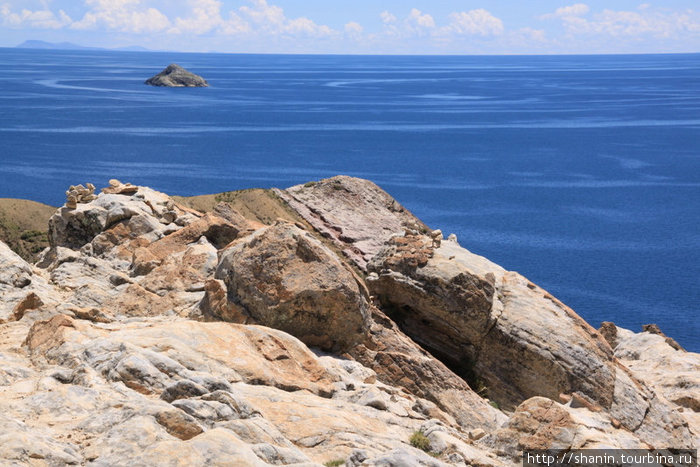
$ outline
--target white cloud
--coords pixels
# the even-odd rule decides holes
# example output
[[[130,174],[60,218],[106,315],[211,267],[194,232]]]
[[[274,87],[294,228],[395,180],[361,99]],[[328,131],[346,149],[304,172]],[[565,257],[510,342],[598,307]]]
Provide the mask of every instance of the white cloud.
[[[513,35],[516,39],[524,41],[533,42],[537,42],[541,43],[546,42],[546,34],[544,30],[538,29],[534,29],[529,27],[525,27],[514,31]]]
[[[268,5],[266,0],[252,0],[254,7],[243,6],[239,9],[243,14],[247,16],[256,23],[265,27],[277,29],[282,29],[286,19],[282,8],[275,5]]]
[[[450,15],[451,23],[441,30],[441,34],[475,35],[486,36],[493,36],[502,34],[504,30],[504,26],[502,20],[494,16],[488,11],[484,9],[478,9],[465,12],[455,12]]]
[[[141,6],[140,0],[86,0],[85,4],[91,8],[80,21],[74,22],[70,27],[74,29],[96,29],[100,27],[121,32],[138,33],[149,33],[162,31],[168,28],[171,24],[168,18],[158,10]]]
[[[222,3],[217,0],[190,0],[191,10],[190,16],[183,18],[179,17],[175,19],[173,28],[169,29],[169,33],[177,34],[182,33],[205,34],[216,30],[226,35],[230,35],[248,32],[250,32],[250,25],[234,12],[230,12],[227,21],[222,17],[221,12]]]
[[[0,28],[17,29],[25,28],[93,30],[105,36],[113,32],[139,34],[146,38],[150,34],[170,32],[173,45],[188,50],[206,49],[226,50],[232,47],[254,51],[285,51],[401,53],[462,53],[485,52],[494,53],[549,52],[672,51],[697,49],[700,39],[700,9],[675,9],[638,1],[627,10],[597,9],[587,5],[588,0],[562,0],[561,6],[516,29],[507,29],[502,20],[483,8],[453,12],[447,16],[433,17],[429,12],[410,7],[399,14],[384,10],[370,23],[359,24],[338,11],[342,26],[337,30],[314,21],[315,16],[288,17],[276,0],[0,0]],[[82,4],[82,12],[76,4],[65,11],[58,9],[72,2]],[[548,20],[548,24],[537,24],[538,20]],[[78,19],[74,22],[66,11]]]
[[[413,8],[410,12],[408,17],[406,20],[407,26],[408,24],[410,28],[419,29],[417,30],[435,28],[435,21],[431,15],[422,13],[419,9]]]
[[[334,31],[326,25],[318,25],[313,21],[305,17],[299,17],[299,18],[288,20],[286,25],[282,32],[294,35],[301,34],[311,36],[319,36],[319,37],[332,35]]]
[[[310,19],[305,17],[290,19],[286,17],[282,8],[276,5],[269,5],[266,0],[251,0],[252,7],[246,6],[242,6],[239,10],[244,18],[246,18],[257,26],[258,31],[275,35],[279,34],[302,35],[317,37],[329,36],[337,33],[326,25],[319,25]]]
[[[173,33],[182,32],[191,32],[197,34],[201,34],[206,33],[220,26],[223,22],[220,12],[221,2],[214,0],[194,0],[190,2],[192,8],[192,12],[191,16],[184,18],[179,17],[174,20],[175,27],[168,31]]]
[[[541,16],[541,19],[568,18],[573,17],[577,17],[585,15],[590,11],[590,7],[586,4],[580,3],[575,4],[558,8],[555,12]]]
[[[658,38],[668,38],[700,32],[700,13],[690,10],[679,12],[672,12],[654,9],[648,4],[642,4],[637,11],[618,11],[606,9],[589,17],[583,17],[589,12],[589,8],[584,4],[577,4],[560,8],[553,13],[542,16],[541,19],[560,19],[568,34],[573,35],[585,34],[590,35],[621,37],[625,36],[630,37],[647,35]]]
[[[388,11],[384,11],[380,14],[380,18],[381,18],[383,23],[386,24],[394,23],[397,21],[397,17],[389,12]]]
[[[356,39],[362,36],[364,28],[359,23],[351,21],[345,24],[344,29],[345,33],[349,36]]]
[[[622,11],[604,10],[601,14],[596,15],[595,21],[589,23],[589,30],[615,36],[635,36],[647,34],[657,37],[673,37],[680,33],[700,31],[700,14],[690,12],[669,14],[655,13],[648,14],[629,11]]]
[[[31,11],[33,10],[23,9],[18,13],[12,11],[9,4],[4,4],[0,6],[0,18],[2,18],[2,25],[7,27],[18,28],[27,27],[41,29],[59,29],[71,24],[72,20],[63,10],[59,10],[57,15],[48,9]]]
[[[244,5],[236,11],[222,12],[223,2],[219,0],[188,0],[190,10],[188,14],[176,17],[172,22],[159,10],[143,5],[149,0],[85,0],[85,4],[91,8],[81,19],[70,26],[74,29],[103,29],[135,33],[149,33],[165,31],[172,34],[204,35],[208,34],[231,35],[284,35],[314,37],[332,36],[338,33],[326,25],[319,25],[308,17],[287,18],[282,8],[276,5],[270,4],[265,0],[249,0],[250,5]]]
[[[219,29],[223,34],[227,35],[242,34],[251,32],[251,27],[249,23],[244,20],[234,11],[230,11],[228,20],[223,21]]]
[[[432,34],[436,26],[434,18],[430,14],[424,13],[420,9],[412,8],[407,16],[400,22],[396,16],[387,11],[382,12],[380,15],[384,28],[381,35],[372,35],[376,38],[381,37],[397,39],[399,38],[422,37]]]

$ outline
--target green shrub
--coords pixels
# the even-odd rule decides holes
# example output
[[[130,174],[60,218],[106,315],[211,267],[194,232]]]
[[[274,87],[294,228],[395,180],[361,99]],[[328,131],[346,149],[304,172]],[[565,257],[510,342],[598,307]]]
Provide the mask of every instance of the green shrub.
[[[333,460],[325,462],[324,465],[326,467],[338,467],[346,463],[344,459],[335,459],[337,460]]]
[[[304,187],[311,187],[316,185],[318,183],[314,181],[311,181],[306,183],[305,182]]]
[[[37,231],[35,230],[29,230],[22,233],[20,237],[21,239],[29,242],[44,241],[48,241],[47,234],[46,232]]]
[[[428,438],[420,431],[415,431],[411,436],[409,440],[410,444],[414,447],[423,451],[427,453],[430,452],[430,442]]]

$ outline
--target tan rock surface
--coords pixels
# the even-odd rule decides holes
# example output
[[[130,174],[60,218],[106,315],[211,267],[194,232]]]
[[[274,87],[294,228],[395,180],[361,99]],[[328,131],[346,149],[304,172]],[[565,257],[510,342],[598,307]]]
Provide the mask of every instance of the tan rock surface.
[[[348,456],[357,449],[366,451],[370,461],[390,455],[414,462],[425,458],[423,453],[407,445],[408,438],[427,418],[412,408],[427,403],[394,388],[369,381],[373,372],[354,362],[330,357],[316,357],[300,341],[282,332],[263,327],[154,318],[98,325],[57,315],[46,321],[35,322],[30,330],[25,322],[3,324],[0,346],[26,350],[12,359],[0,353],[4,367],[14,375],[0,389],[0,407],[19,442],[33,440],[24,449],[12,451],[14,443],[3,444],[0,453],[21,463],[36,455],[43,455],[43,465],[59,462],[96,465],[232,465],[312,465]],[[388,405],[378,407],[367,399],[366,394],[384,394]],[[25,346],[19,341],[26,333]]]

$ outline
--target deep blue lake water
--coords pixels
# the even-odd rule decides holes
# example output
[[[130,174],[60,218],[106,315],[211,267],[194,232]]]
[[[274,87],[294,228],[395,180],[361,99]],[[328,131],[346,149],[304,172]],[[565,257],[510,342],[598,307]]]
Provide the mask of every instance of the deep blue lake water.
[[[55,205],[63,204],[67,185],[90,182],[103,187],[110,178],[151,186],[170,194],[191,195],[254,187],[284,187],[341,173],[373,180],[432,227],[457,234],[461,245],[533,280],[567,303],[595,327],[606,319],[639,332],[641,325],[654,322],[690,350],[700,350],[700,55],[501,57],[391,57],[291,56],[0,50],[0,197],[27,198]],[[146,86],[143,81],[173,61],[209,79],[211,89],[165,89]]]

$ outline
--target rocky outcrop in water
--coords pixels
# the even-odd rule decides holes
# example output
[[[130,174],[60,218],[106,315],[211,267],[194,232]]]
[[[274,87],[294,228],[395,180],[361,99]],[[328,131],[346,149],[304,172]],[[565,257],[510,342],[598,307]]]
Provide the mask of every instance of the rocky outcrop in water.
[[[50,246],[35,266],[27,263],[0,242],[0,425],[3,429],[0,458],[10,465],[241,465],[316,466],[331,462],[352,466],[443,465],[511,466],[520,463],[521,449],[618,447],[623,448],[697,447],[700,428],[698,396],[700,356],[671,347],[665,336],[644,332],[637,334],[609,324],[600,334],[555,298],[520,275],[505,270],[431,231],[370,181],[341,177],[278,192],[279,210],[298,214],[304,222],[276,221],[267,226],[242,216],[224,202],[207,214],[184,207],[160,192],[115,181],[95,198],[58,209],[50,221]],[[423,444],[409,441],[419,431]]]
[[[171,64],[164,69],[164,70],[145,81],[145,84],[161,87],[208,87],[209,85],[207,81],[200,76],[190,72],[176,64]]]

